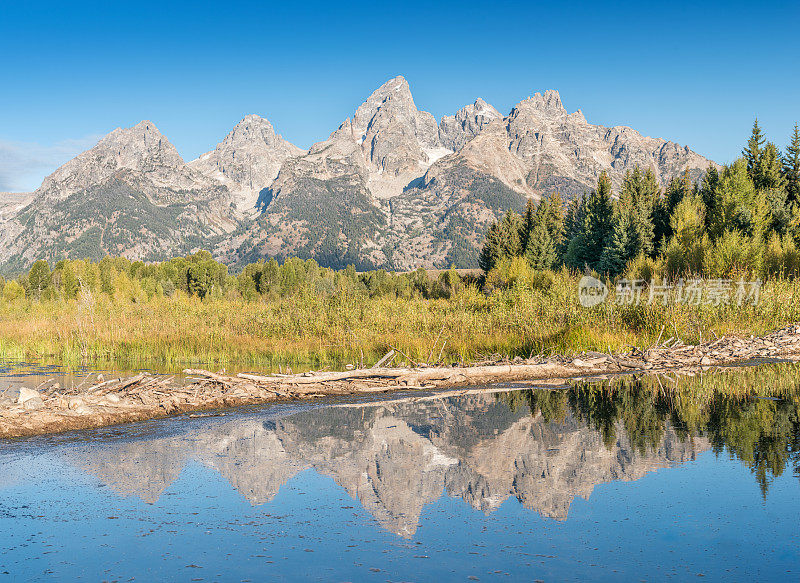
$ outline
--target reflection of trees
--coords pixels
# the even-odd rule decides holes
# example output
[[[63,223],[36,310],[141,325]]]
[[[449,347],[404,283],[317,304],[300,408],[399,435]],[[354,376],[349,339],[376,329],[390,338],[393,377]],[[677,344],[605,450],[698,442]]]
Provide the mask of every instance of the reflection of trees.
[[[499,398],[505,401],[513,410],[527,406],[534,416],[541,414],[545,421],[556,421],[565,417],[568,406],[573,416],[599,431],[607,448],[612,448],[619,438],[618,431],[623,430],[631,444],[641,454],[654,450],[662,443],[668,424],[675,428],[682,441],[703,435],[709,439],[717,456],[726,450],[730,455],[743,462],[753,473],[765,498],[771,481],[782,474],[788,465],[800,478],[800,395],[796,379],[790,375],[787,382],[770,385],[735,382],[735,377],[709,379],[701,377],[682,379],[666,387],[655,377],[632,377],[596,382],[581,382],[566,390],[539,389],[502,394]]]
[[[507,393],[502,393],[503,399],[513,412],[526,405],[534,415],[538,412],[540,412],[545,422],[563,422],[566,416],[568,400],[566,392],[562,391],[555,391],[540,390],[536,391],[515,391]]]
[[[718,395],[714,399],[710,411],[707,429],[714,451],[720,454],[725,448],[734,456],[746,464],[754,474],[765,497],[769,486],[773,478],[781,475],[788,463],[797,466],[800,459],[794,446],[798,432],[798,401],[774,400],[760,398],[745,400]]]

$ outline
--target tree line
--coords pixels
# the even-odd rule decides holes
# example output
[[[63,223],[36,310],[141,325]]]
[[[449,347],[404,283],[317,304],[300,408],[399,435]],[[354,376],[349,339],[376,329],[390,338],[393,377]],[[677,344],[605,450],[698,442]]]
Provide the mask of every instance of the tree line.
[[[800,133],[796,124],[789,144],[783,154],[772,141],[768,143],[756,119],[750,138],[739,159],[721,169],[711,166],[699,181],[693,181],[688,172],[673,180],[662,190],[653,171],[637,168],[627,172],[615,198],[608,173],[601,172],[595,190],[565,205],[557,192],[536,203],[530,199],[524,216],[510,210],[488,230],[480,256],[480,267],[488,274],[521,258],[534,270],[554,269],[562,266],[581,271],[589,270],[614,277],[625,274],[673,277],[692,274],[722,277],[745,273],[760,277],[778,276],[795,277],[800,269]]]
[[[28,272],[13,280],[0,279],[0,298],[9,301],[24,298],[40,301],[77,299],[82,292],[101,293],[116,298],[137,301],[158,297],[169,297],[179,292],[193,297],[256,300],[261,298],[278,297],[307,292],[320,295],[342,293],[360,294],[366,297],[384,296],[399,297],[448,298],[475,279],[468,276],[463,277],[454,269],[443,271],[433,276],[423,269],[407,273],[396,273],[379,270],[358,273],[352,265],[340,271],[322,267],[313,259],[305,260],[290,258],[281,264],[275,259],[248,264],[238,275],[229,274],[227,266],[214,260],[208,251],[204,251],[158,263],[149,263],[108,256],[99,261],[85,260],[61,260],[52,267],[44,260],[36,261]]]

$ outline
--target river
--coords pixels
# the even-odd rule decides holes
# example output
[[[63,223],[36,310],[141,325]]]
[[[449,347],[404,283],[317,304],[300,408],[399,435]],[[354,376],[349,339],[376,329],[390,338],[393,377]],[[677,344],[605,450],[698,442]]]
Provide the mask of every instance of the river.
[[[747,375],[740,390],[712,389],[700,382],[676,395],[651,381],[575,383],[564,389],[509,389],[505,392],[439,397],[435,393],[395,395],[379,402],[352,399],[300,405],[285,404],[0,443],[0,580],[184,581],[461,581],[772,580],[797,580],[800,575],[800,416],[800,398],[794,386],[766,398],[749,389],[760,376]],[[783,370],[794,379],[797,365],[771,365],[764,384]]]

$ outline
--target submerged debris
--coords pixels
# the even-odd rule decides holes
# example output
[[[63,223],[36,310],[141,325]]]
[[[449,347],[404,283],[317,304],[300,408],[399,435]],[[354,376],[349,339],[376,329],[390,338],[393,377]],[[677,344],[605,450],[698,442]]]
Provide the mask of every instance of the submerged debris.
[[[234,376],[197,369],[186,369],[184,379],[143,373],[127,378],[105,379],[99,374],[94,386],[67,388],[47,383],[38,390],[22,388],[16,401],[0,399],[0,439],[106,426],[179,414],[281,400],[310,399],[336,395],[362,394],[397,390],[445,388],[513,380],[562,379],[578,376],[616,374],[623,372],[672,372],[689,374],[717,365],[728,365],[764,358],[787,358],[800,353],[800,325],[794,324],[761,337],[742,338],[724,337],[698,345],[686,345],[674,338],[643,350],[635,348],[628,352],[616,354],[589,352],[571,358],[560,356],[502,361],[498,360],[462,367],[382,368],[382,364],[390,361],[391,353],[372,368],[362,368],[336,372],[315,372],[266,376],[242,373]]]

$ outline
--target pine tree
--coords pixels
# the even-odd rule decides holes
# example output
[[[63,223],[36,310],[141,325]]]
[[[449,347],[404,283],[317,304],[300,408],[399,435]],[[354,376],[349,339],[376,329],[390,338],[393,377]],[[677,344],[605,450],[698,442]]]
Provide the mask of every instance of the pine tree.
[[[524,255],[533,269],[546,269],[554,267],[559,259],[558,251],[563,237],[564,227],[564,216],[563,205],[559,193],[552,193],[548,198],[544,198],[536,205],[529,201],[526,212],[523,229],[524,234],[521,238],[524,243]]]
[[[716,203],[717,193],[720,178],[718,170],[714,166],[710,166],[703,177],[699,191],[700,196],[706,210],[706,229],[708,229],[708,222],[713,212]]]
[[[751,136],[746,147],[743,149],[742,154],[747,162],[747,171],[753,181],[759,172],[759,167],[761,162],[762,152],[762,147],[765,141],[763,134],[756,118],[753,125]]]
[[[479,267],[486,273],[492,270],[496,264],[500,261],[500,226],[499,222],[495,222],[489,228],[485,237],[484,242],[479,258]]]
[[[524,219],[511,209],[500,221],[493,224],[487,232],[482,250],[479,257],[479,266],[487,273],[492,270],[504,257],[517,257],[523,254],[521,242],[525,229]]]
[[[585,226],[583,232],[583,249],[576,259],[594,269],[598,267],[602,253],[609,240],[613,227],[612,186],[608,175],[604,170],[599,177],[597,189],[593,191],[588,200],[586,206]]]
[[[628,171],[624,178],[618,204],[624,207],[629,207],[632,213],[632,219],[637,236],[638,251],[650,255],[654,252],[655,227],[654,222],[654,212],[661,192],[654,174],[649,168],[644,174],[637,165],[632,172]]]
[[[783,173],[785,181],[785,189],[787,193],[787,200],[790,204],[800,201],[800,131],[797,123],[795,123],[792,137],[789,145],[783,158]]]
[[[687,169],[680,178],[676,177],[672,178],[669,183],[664,196],[656,204],[653,215],[654,229],[654,247],[656,251],[661,251],[668,240],[672,237],[674,233],[672,229],[670,218],[678,205],[687,195],[692,194],[693,190]]]
[[[517,257],[523,255],[522,240],[523,232],[524,228],[523,219],[519,214],[510,209],[503,218],[500,224],[501,248],[501,257]]]
[[[565,263],[567,260],[568,250],[572,241],[581,235],[583,230],[585,220],[586,200],[585,194],[579,198],[574,199],[570,202],[564,215],[563,228],[563,237],[558,250],[559,255]]]
[[[635,210],[630,208],[618,205],[615,213],[613,229],[599,263],[598,270],[613,276],[622,273],[629,261],[638,255],[641,245],[638,239]]]
[[[753,179],[755,187],[760,190],[777,189],[783,190],[785,185],[780,152],[774,143],[768,142],[762,151],[761,157],[755,177]]]
[[[668,186],[665,196],[667,205],[665,205],[670,215],[685,196],[692,193],[692,186],[688,169],[683,172],[680,178],[676,177],[671,180]]]
[[[535,225],[530,235],[526,249],[525,256],[527,261],[532,268],[539,270],[550,269],[555,266],[557,259],[556,245],[545,221],[542,221]]]
[[[564,204],[560,194],[556,191],[549,196],[546,218],[548,229],[553,240],[556,250],[561,246],[564,235],[564,231],[565,227],[564,222],[565,217],[564,210]]]
[[[528,198],[523,223],[523,230],[521,238],[521,246],[523,249],[527,248],[528,241],[531,233],[535,226],[536,218],[537,206],[532,198]]]

